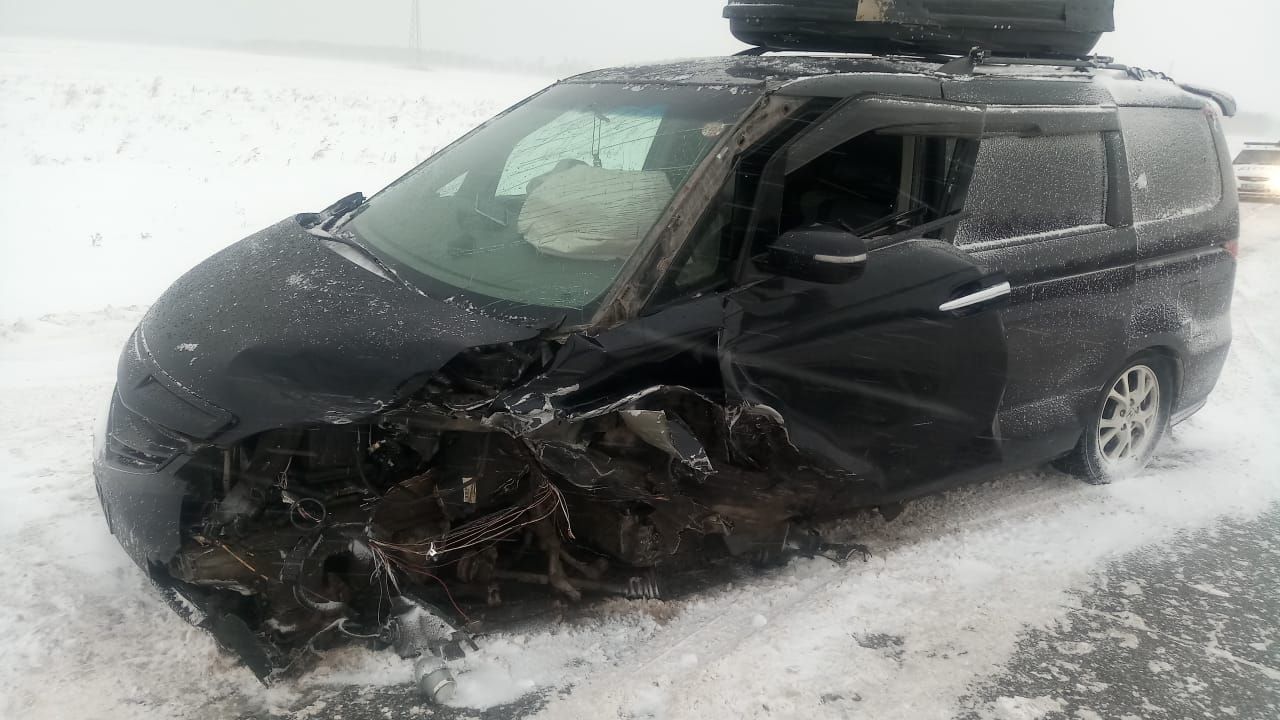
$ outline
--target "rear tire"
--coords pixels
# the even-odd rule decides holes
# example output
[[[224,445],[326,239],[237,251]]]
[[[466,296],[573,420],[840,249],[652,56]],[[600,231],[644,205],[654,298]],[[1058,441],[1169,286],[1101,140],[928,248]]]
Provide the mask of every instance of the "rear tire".
[[[1165,357],[1152,353],[1143,353],[1128,361],[1124,370],[1111,379],[1092,408],[1080,441],[1070,454],[1054,463],[1058,468],[1091,484],[1105,484],[1140,471],[1147,463],[1167,429],[1174,395],[1170,363]]]

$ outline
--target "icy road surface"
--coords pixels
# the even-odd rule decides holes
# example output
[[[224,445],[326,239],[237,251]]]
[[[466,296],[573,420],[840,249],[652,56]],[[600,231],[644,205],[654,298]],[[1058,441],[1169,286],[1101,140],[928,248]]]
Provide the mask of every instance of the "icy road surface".
[[[924,718],[1275,717],[1280,687],[1280,613],[1274,591],[1280,529],[1280,366],[1280,206],[1246,208],[1232,357],[1210,406],[1174,431],[1147,473],[1108,487],[1089,487],[1053,471],[1018,474],[915,503],[893,524],[866,517],[849,528],[876,553],[867,564],[806,560],[674,603],[610,601],[582,616],[487,638],[461,668],[454,711],[432,711],[401,690],[411,668],[392,654],[353,649],[329,654],[312,675],[267,690],[165,607],[105,529],[89,472],[91,427],[109,394],[119,348],[146,304],[187,266],[229,242],[295,211],[317,209],[351,190],[371,191],[545,79],[448,71],[429,72],[234,54],[0,39],[0,467],[0,718],[459,717],[528,714],[552,718]]]

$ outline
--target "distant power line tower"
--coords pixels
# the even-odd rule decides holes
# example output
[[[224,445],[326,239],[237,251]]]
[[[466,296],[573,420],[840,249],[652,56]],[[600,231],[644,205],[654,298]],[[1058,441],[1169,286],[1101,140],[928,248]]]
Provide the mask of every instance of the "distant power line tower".
[[[422,42],[420,8],[420,0],[410,0],[410,21],[411,41],[414,51],[414,66],[420,66],[422,62]]]

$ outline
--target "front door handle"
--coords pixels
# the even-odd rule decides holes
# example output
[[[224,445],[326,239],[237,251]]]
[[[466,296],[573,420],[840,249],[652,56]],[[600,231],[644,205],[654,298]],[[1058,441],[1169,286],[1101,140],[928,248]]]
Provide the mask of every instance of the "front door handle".
[[[1006,280],[996,284],[949,301],[940,305],[939,310],[943,312],[952,312],[969,308],[1009,296],[1011,292],[1011,286]]]

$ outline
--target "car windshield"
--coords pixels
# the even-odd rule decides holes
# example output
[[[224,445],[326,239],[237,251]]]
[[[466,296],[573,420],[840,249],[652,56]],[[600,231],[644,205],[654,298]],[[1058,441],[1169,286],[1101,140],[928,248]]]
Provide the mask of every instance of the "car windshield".
[[[1235,165],[1280,165],[1280,149],[1246,149],[1238,154],[1234,161]]]
[[[742,88],[691,86],[599,84],[557,84],[499,117],[431,159],[371,199],[344,228],[430,295],[481,306],[504,316],[540,321],[567,317],[584,320],[666,208],[691,171],[755,98]]]

